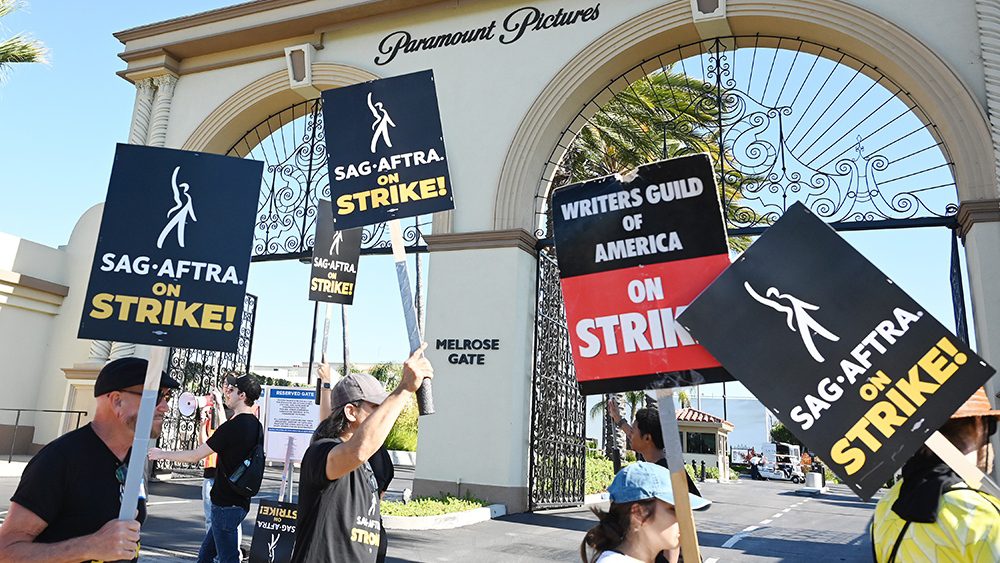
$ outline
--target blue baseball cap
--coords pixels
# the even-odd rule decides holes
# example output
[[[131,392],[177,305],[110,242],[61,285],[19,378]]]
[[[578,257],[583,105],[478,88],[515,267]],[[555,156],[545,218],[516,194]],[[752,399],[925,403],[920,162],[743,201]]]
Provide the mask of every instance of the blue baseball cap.
[[[675,502],[669,471],[658,465],[646,462],[636,462],[625,467],[617,473],[608,489],[611,501],[617,504],[628,503],[653,498],[657,498],[674,506]],[[688,493],[692,510],[702,510],[708,508],[711,504],[710,500]]]

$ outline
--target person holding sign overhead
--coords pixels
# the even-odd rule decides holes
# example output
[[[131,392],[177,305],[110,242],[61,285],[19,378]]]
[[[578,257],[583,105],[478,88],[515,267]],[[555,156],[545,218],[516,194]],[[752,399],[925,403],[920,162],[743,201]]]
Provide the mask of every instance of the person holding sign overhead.
[[[146,516],[145,495],[141,493],[134,519],[118,520],[130,451],[133,441],[147,363],[145,359],[130,357],[114,360],[102,368],[95,382],[96,408],[92,422],[49,443],[31,459],[11,500],[10,510],[0,529],[0,562],[108,560],[137,560],[139,551],[139,529]],[[181,385],[163,371],[152,426],[152,437],[158,437],[172,391]]]
[[[580,547],[581,560],[585,563],[653,563],[658,555],[663,551],[678,549],[680,544],[680,532],[674,508],[675,502],[669,471],[661,466],[645,462],[635,462],[618,472],[608,490],[611,500],[609,510],[592,509],[599,519],[599,523],[588,531]],[[701,510],[710,506],[711,502],[701,497],[689,495],[692,510]],[[594,551],[588,558],[588,548]]]
[[[292,561],[314,563],[351,561],[375,563],[381,541],[380,524],[380,503],[377,480],[368,461],[384,442],[393,425],[411,397],[425,380],[433,377],[433,368],[423,354],[427,343],[423,343],[404,363],[401,381],[394,391],[387,393],[379,381],[369,374],[353,373],[342,378],[333,388],[331,394],[332,414],[320,424],[302,460],[297,528]]]
[[[958,475],[925,445],[902,467],[902,478],[877,504],[871,528],[874,560],[880,563],[938,560],[943,561],[1000,561],[1000,500],[984,491],[970,489]],[[952,416],[939,431],[985,473],[991,473],[995,455],[988,438],[996,431],[1000,411],[992,408],[983,389],[979,389]]]

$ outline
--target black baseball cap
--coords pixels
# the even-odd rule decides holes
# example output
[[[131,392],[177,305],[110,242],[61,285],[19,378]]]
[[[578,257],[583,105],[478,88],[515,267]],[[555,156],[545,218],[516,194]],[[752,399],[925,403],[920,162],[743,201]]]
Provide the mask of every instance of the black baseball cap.
[[[240,376],[230,375],[226,377],[226,382],[231,385],[235,386],[239,391],[243,393],[252,401],[256,401],[261,396],[261,388],[255,377],[249,374],[245,374]]]
[[[146,359],[134,357],[127,357],[111,361],[102,368],[95,382],[94,395],[96,397],[115,391],[134,386],[144,384],[148,363]],[[180,383],[171,377],[165,372],[161,372],[160,387],[175,389],[180,388]]]

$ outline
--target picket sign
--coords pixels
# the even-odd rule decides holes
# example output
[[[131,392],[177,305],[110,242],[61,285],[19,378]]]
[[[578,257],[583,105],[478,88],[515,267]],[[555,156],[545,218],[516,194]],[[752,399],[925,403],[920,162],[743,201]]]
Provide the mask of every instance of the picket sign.
[[[323,338],[321,346],[321,362],[327,363],[327,348],[333,309],[333,304],[328,301],[325,305],[325,318],[324,323]],[[317,374],[316,383],[316,393],[315,404],[320,405],[321,395],[323,391],[323,383]],[[347,376],[347,368],[345,359],[345,370],[344,375]],[[316,369],[315,365],[311,364],[310,367]],[[315,333],[314,337],[313,348],[315,345]],[[318,307],[318,300],[315,305]]]
[[[134,520],[137,503],[151,439],[152,420],[157,403],[157,398],[160,386],[161,374],[165,367],[167,358],[167,348],[155,346],[151,348],[136,425],[132,449],[128,464],[128,469],[119,516],[120,520]]]
[[[682,554],[686,561],[701,561],[695,522],[689,496],[688,485],[674,403],[672,388],[656,389],[659,419],[664,443],[664,454],[670,470],[671,482],[675,503],[674,508],[680,531],[680,539]]]
[[[1000,487],[970,460],[939,431],[935,431],[924,444],[961,477],[970,488],[984,491],[996,497],[1000,497]]]
[[[404,242],[402,236],[402,230],[398,219],[393,219],[388,222],[390,229],[391,244],[397,275],[404,317],[406,323],[411,355],[421,346],[421,338],[415,312],[408,274]],[[416,395],[420,415],[429,415],[435,412],[433,401],[431,380],[424,379]]]

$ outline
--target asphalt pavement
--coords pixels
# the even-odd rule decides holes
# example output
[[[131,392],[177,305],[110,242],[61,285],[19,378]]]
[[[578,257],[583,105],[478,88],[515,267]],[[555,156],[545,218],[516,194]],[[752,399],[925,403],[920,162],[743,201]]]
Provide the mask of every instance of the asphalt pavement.
[[[704,561],[764,562],[795,561],[825,562],[871,560],[867,528],[875,504],[862,502],[844,486],[833,485],[829,493],[816,497],[795,494],[800,487],[787,482],[758,482],[746,480],[729,484],[705,483],[698,486],[714,504],[709,510],[696,513],[696,524]],[[579,546],[584,534],[597,521],[586,507],[510,515],[459,529],[428,531],[389,531],[389,562],[429,562],[460,561],[505,562],[579,561]],[[205,531],[200,492],[201,478],[181,477],[150,484],[149,516],[142,530],[142,561],[169,563],[194,560]],[[0,476],[0,520],[4,517],[18,480],[17,476]],[[387,496],[396,499],[412,480],[412,469],[397,467],[397,476]],[[260,497],[277,499],[281,476],[277,470],[268,470]],[[256,511],[256,502],[244,523],[245,545],[249,545]]]

